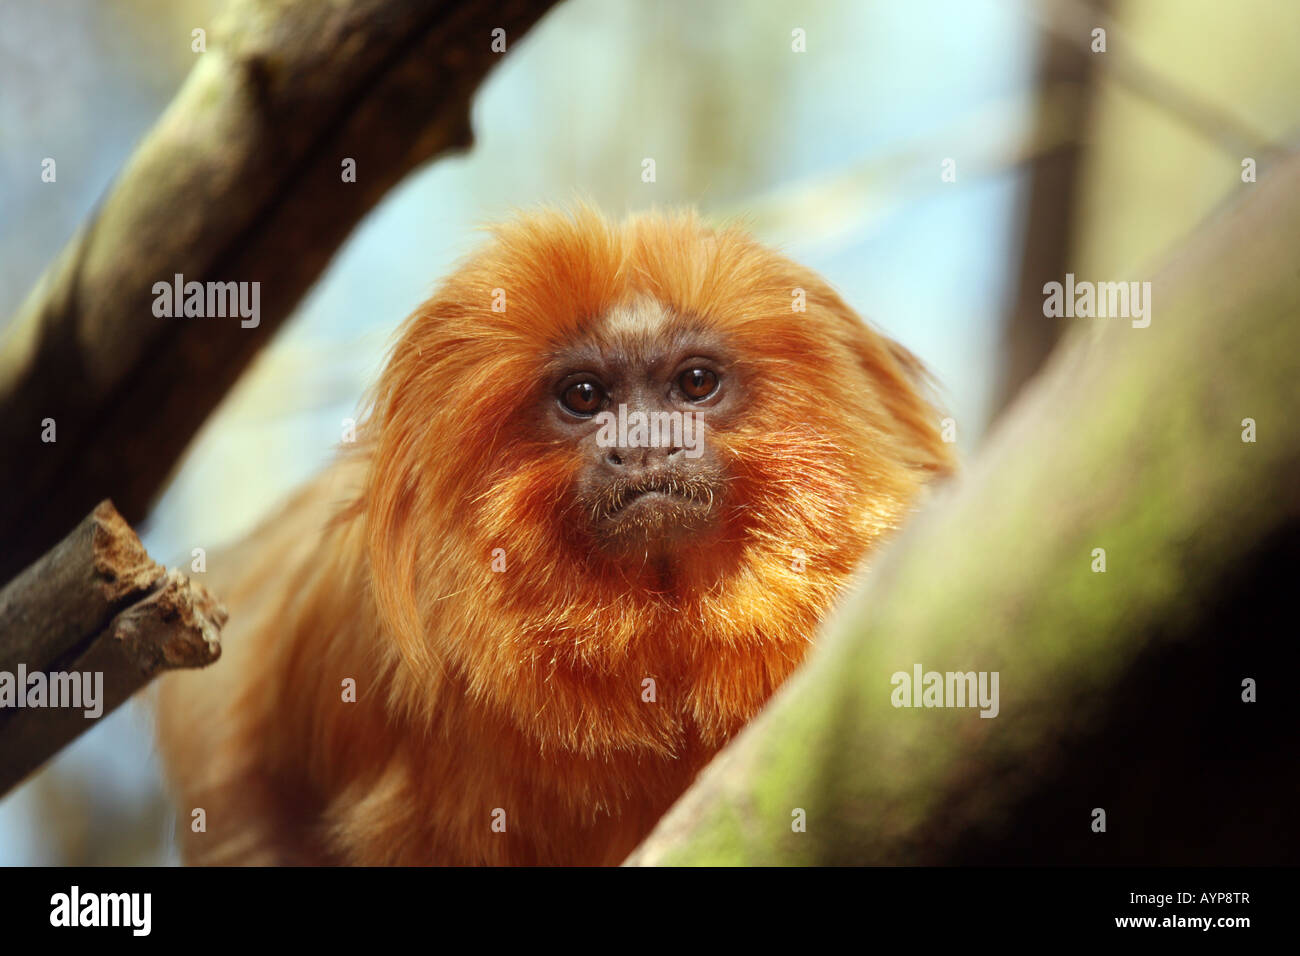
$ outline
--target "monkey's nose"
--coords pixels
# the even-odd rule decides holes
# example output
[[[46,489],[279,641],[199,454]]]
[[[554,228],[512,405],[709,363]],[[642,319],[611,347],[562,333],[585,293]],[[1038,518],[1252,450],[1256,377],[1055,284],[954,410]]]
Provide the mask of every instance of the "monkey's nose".
[[[621,447],[608,449],[604,461],[609,468],[624,474],[630,474],[649,469],[674,461],[684,452],[684,448],[671,446],[661,447]]]

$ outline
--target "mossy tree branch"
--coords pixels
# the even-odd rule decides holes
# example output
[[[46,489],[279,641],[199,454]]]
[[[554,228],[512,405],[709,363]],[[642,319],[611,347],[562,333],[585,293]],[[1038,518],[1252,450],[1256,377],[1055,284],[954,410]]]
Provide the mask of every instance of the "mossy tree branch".
[[[1295,408],[1300,331],[1300,157],[1292,157],[1250,186],[1243,200],[1215,216],[1154,274],[1151,327],[1135,329],[1126,319],[1086,319],[1014,406],[968,473],[916,518],[838,617],[804,669],[701,777],[630,860],[634,864],[905,864],[975,862],[1244,863],[1293,862],[1300,847],[1293,679],[1298,667],[1293,571],[1300,553],[1300,427]],[[924,670],[1000,672],[1000,715],[982,720],[973,709],[895,709],[891,674]],[[1108,831],[1092,832],[1093,809],[1108,811]],[[1257,680],[1258,703],[1243,702],[1243,680]],[[807,833],[792,832],[795,808],[807,812]],[[1243,419],[1256,422],[1257,442],[1243,442]],[[1106,551],[1106,573],[1093,571],[1097,547]]]

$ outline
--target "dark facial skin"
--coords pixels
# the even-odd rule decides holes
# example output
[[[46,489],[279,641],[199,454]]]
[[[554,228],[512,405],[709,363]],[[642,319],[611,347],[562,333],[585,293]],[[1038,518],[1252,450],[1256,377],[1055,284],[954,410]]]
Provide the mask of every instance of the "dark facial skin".
[[[699,330],[665,321],[661,310],[623,313],[622,322],[605,334],[556,353],[543,410],[544,430],[554,439],[577,449],[584,463],[575,488],[586,530],[609,555],[665,561],[681,548],[704,545],[719,528],[725,497],[725,471],[711,440],[711,432],[724,427],[742,405],[743,388],[721,342]],[[617,435],[617,428],[602,429],[602,412],[618,417],[621,407],[632,425],[636,414],[679,413],[694,420],[695,432],[665,430],[657,447],[636,434]]]

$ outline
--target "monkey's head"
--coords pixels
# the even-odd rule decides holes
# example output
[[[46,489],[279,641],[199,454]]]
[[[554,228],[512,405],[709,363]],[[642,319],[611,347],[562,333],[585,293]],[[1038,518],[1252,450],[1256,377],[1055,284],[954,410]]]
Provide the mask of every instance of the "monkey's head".
[[[819,277],[734,230],[709,230],[689,215],[635,217],[619,227],[583,209],[531,215],[496,228],[494,241],[463,265],[406,324],[375,395],[366,438],[372,466],[364,500],[372,580],[379,610],[407,662],[422,672],[450,663],[475,693],[499,697],[504,707],[528,708],[572,681],[576,710],[549,699],[557,736],[576,746],[582,742],[583,696],[591,682],[676,674],[705,696],[709,680],[755,684],[712,702],[728,712],[751,709],[799,659],[818,622],[878,539],[897,525],[923,481],[950,468],[949,448],[938,438],[938,415],[920,394],[921,367],[908,353],[864,324]]]

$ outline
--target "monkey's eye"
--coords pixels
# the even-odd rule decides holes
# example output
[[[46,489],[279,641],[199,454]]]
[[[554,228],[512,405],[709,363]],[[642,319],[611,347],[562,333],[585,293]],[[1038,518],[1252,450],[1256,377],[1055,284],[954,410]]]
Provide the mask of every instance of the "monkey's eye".
[[[718,376],[710,370],[703,368],[691,368],[679,375],[678,383],[684,395],[695,402],[711,396],[718,386]]]
[[[565,408],[577,415],[589,416],[598,411],[605,399],[605,393],[597,383],[586,381],[581,381],[571,385],[561,394],[561,402]]]

